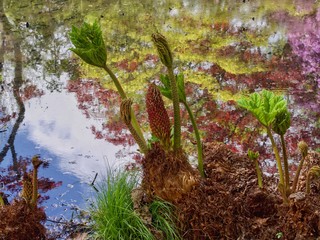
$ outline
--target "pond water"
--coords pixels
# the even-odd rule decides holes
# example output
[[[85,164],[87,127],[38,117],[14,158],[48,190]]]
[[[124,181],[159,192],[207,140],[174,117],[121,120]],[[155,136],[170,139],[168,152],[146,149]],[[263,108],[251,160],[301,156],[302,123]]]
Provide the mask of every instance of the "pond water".
[[[21,175],[25,169],[30,170],[30,158],[38,153],[47,164],[39,171],[42,204],[50,218],[70,217],[76,207],[84,208],[93,193],[92,183],[98,172],[98,181],[107,174],[107,169],[136,164],[141,160],[137,147],[119,117],[119,98],[111,81],[105,73],[82,62],[68,50],[72,47],[68,35],[72,25],[80,26],[84,21],[91,22],[98,19],[102,27],[107,47],[108,63],[122,82],[124,89],[137,104],[138,119],[147,133],[148,127],[145,111],[144,96],[148,82],[157,82],[163,70],[149,36],[157,30],[166,35],[174,53],[176,72],[183,72],[187,83],[188,100],[196,116],[204,141],[223,141],[235,151],[243,152],[250,148],[259,151],[267,171],[274,172],[273,158],[265,134],[261,133],[259,125],[241,109],[237,108],[235,102],[241,95],[266,88],[286,95],[292,115],[292,126],[286,136],[292,163],[298,159],[297,144],[303,138],[314,151],[320,148],[320,3],[316,1],[280,1],[264,0],[222,1],[158,1],[119,0],[101,1],[16,1],[5,0],[0,2],[0,37],[1,41],[0,60],[0,82],[1,86],[0,105],[0,170],[1,190],[12,200],[21,189]],[[192,128],[183,109],[183,133],[186,140],[184,146],[190,154],[190,160],[195,159]],[[168,104],[170,115],[172,110]]]

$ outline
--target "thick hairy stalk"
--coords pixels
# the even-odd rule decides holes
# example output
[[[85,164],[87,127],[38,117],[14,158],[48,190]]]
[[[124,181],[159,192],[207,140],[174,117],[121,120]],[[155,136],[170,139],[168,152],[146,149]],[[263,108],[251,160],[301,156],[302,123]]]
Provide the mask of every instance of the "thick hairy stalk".
[[[319,178],[320,176],[320,166],[313,166],[309,171],[307,176],[306,187],[306,193],[309,194],[310,192],[310,185],[311,177],[315,177]]]
[[[31,176],[27,173],[25,172],[23,177],[22,184],[22,189],[21,196],[25,201],[28,205],[30,204],[33,196],[33,186]]]
[[[304,141],[300,141],[298,144],[298,147],[300,151],[302,156],[298,167],[296,171],[296,172],[292,188],[292,192],[295,192],[296,190],[296,189],[300,174],[302,168],[306,157],[308,154],[308,146]]]
[[[103,68],[109,75],[113,81],[120,95],[122,100],[128,99],[119,81],[115,75],[107,65],[106,64]],[[140,139],[143,139],[145,142],[144,137],[139,124],[137,120],[134,112],[132,108],[131,109],[131,122],[132,126],[135,130],[135,131],[139,136]]]
[[[109,75],[113,81],[121,97],[121,99],[126,99],[127,97],[119,81],[115,75],[107,65],[105,64],[103,68]]]
[[[284,136],[282,133],[280,136],[281,140],[283,155],[284,168],[285,180],[285,186],[287,191],[290,191],[290,179],[288,163],[288,159],[287,154],[285,141]]]
[[[267,134],[271,141],[274,154],[275,154],[277,166],[279,174],[279,183],[283,186],[285,186],[284,177],[281,161],[281,160],[278,149],[276,145],[275,141],[272,135],[270,128],[267,127]]]
[[[261,171],[258,161],[259,154],[258,152],[254,152],[249,149],[248,151],[248,155],[249,159],[250,159],[254,162],[256,170],[256,172],[258,180],[258,184],[259,188],[263,188],[262,174]]]
[[[89,64],[97,67],[102,68],[109,74],[115,85],[122,99],[127,99],[126,95],[118,79],[106,64],[107,58],[107,54],[105,45],[100,25],[96,20],[93,24],[84,23],[82,27],[78,28],[73,26],[70,35],[70,39],[75,47],[70,49],[75,53],[84,61]],[[132,125],[135,130],[141,139],[144,138],[140,127],[137,121],[133,110],[131,110],[132,115],[131,119]]]
[[[36,207],[38,198],[38,170],[39,166],[43,163],[39,158],[40,157],[36,156],[32,158],[32,163],[34,168],[33,173],[33,177],[32,181],[33,189],[32,194],[31,205],[32,207]]]
[[[195,135],[197,143],[198,159],[198,169],[202,177],[205,177],[204,169],[203,164],[203,156],[202,143],[197,125],[192,112],[190,108],[189,107],[185,101],[184,104],[184,105],[189,115],[190,119],[191,120]]]
[[[175,77],[172,68],[168,68],[168,72],[169,78],[171,82],[172,94],[173,107],[174,113],[174,149],[175,151],[179,149],[181,145],[181,125],[180,112],[179,99]]]
[[[157,49],[161,62],[167,67],[169,79],[170,79],[170,84],[172,92],[172,96],[174,115],[174,151],[176,151],[180,148],[181,144],[181,126],[180,113],[179,98],[177,85],[175,77],[173,71],[173,59],[172,54],[167,41],[165,37],[159,33],[154,33],[156,34],[152,34],[152,39]]]
[[[131,110],[132,100],[130,99],[123,99],[120,106],[120,110],[121,118],[127,126],[132,135],[137,143],[142,153],[147,153],[148,149],[145,141],[144,138],[141,138],[134,127],[132,125],[132,108]]]

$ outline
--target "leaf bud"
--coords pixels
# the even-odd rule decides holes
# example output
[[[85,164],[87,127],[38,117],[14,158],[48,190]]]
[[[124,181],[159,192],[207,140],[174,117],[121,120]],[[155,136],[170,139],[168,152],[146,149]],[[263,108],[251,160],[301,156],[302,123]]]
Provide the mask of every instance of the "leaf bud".
[[[167,41],[165,37],[161,34],[159,33],[156,33],[152,34],[152,39],[157,49],[161,62],[168,68],[172,68],[173,64],[173,59],[172,54]]]
[[[301,153],[303,158],[305,158],[308,154],[308,146],[306,142],[305,141],[301,141],[298,143],[298,147]]]

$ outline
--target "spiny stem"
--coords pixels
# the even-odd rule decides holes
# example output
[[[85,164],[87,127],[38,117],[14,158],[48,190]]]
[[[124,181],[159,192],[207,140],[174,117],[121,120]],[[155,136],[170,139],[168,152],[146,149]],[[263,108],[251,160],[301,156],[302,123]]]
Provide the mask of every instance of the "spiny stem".
[[[107,65],[105,63],[105,65],[103,68],[109,75],[113,81],[120,95],[122,100],[128,99],[119,81],[115,75]],[[134,128],[140,139],[144,139],[142,140],[145,141],[142,131],[139,124],[137,120],[134,112],[132,108],[131,109],[131,123],[133,128]]]
[[[183,103],[185,107],[188,112],[190,119],[192,123],[196,139],[197,143],[198,157],[198,168],[200,173],[202,177],[205,177],[204,169],[203,164],[203,156],[202,143],[200,137],[199,131],[193,115],[193,114],[191,110],[186,102],[183,102]]]
[[[131,133],[133,137],[139,146],[140,149],[143,154],[147,153],[148,148],[144,138],[140,138],[136,130],[132,125],[132,110],[131,106],[132,104],[132,100],[130,99],[123,99],[120,106],[120,112],[121,118],[127,126]]]
[[[310,192],[310,183],[311,173],[309,172],[307,176],[306,187],[306,193],[309,194]]]
[[[283,154],[284,170],[285,178],[285,189],[290,191],[290,181],[288,162],[286,147],[284,136],[282,133],[280,136],[281,137],[281,141]]]
[[[258,184],[259,188],[263,188],[263,184],[262,177],[261,168],[260,170],[259,164],[257,159],[254,160],[257,176],[258,180]]]
[[[110,76],[116,86],[117,90],[118,91],[120,95],[123,100],[127,98],[127,97],[119,81],[112,71],[109,69],[107,65],[105,65],[104,68],[105,70]]]
[[[276,158],[277,168],[278,166],[279,177],[279,181],[282,186],[285,186],[284,179],[284,177],[282,167],[281,160],[278,149],[276,145],[275,141],[272,135],[271,131],[269,127],[266,127],[267,131],[267,134],[271,141],[273,150]]]
[[[173,68],[172,67],[168,67],[168,74],[170,81],[172,93],[172,97],[174,114],[174,151],[176,151],[180,148],[181,142],[181,126],[180,113],[179,98],[176,80],[173,72]]]
[[[295,175],[295,176],[292,188],[292,189],[293,194],[296,190],[297,185],[299,178],[300,174],[305,158],[306,157],[302,156],[302,159],[301,159]]]
[[[32,163],[34,168],[33,171],[33,183],[32,181],[33,189],[32,194],[31,205],[32,207],[36,207],[38,198],[38,170],[39,166],[43,163],[39,158],[38,156],[34,156],[32,159]]]

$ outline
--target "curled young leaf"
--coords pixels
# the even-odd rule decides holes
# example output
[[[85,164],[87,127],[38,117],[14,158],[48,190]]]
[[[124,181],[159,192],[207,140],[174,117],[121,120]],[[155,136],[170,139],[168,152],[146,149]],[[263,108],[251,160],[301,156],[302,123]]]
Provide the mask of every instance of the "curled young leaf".
[[[308,146],[306,142],[305,141],[301,141],[298,143],[298,147],[301,153],[303,158],[305,158],[308,154]]]
[[[290,126],[291,122],[290,115],[289,111],[287,109],[283,109],[285,110],[279,112],[275,115],[275,119],[274,119],[272,128],[274,132],[280,135],[284,135]]]
[[[167,41],[165,37],[161,34],[159,33],[156,33],[152,34],[152,39],[157,49],[161,62],[168,68],[172,68],[173,63],[173,59],[172,54]]]
[[[82,60],[91,65],[99,67],[104,67],[106,63],[107,57],[106,50],[103,38],[101,28],[96,20],[93,24],[85,23],[79,28],[73,26],[71,31],[69,35],[70,39],[73,44],[75,48],[71,48],[70,50],[77,54]]]
[[[250,160],[254,160],[254,161],[258,159],[259,155],[259,152],[255,152],[249,149],[247,153],[248,156]]]

